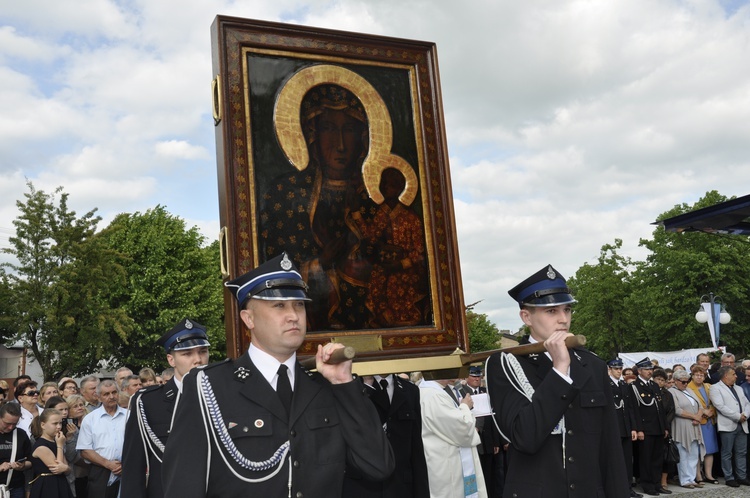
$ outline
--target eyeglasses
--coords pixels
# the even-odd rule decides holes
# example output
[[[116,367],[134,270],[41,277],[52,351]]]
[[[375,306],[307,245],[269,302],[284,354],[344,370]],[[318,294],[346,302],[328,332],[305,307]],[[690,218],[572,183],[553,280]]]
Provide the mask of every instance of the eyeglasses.
[[[24,396],[28,396],[33,397],[33,396],[37,396],[41,393],[38,391],[29,391],[25,393],[23,393]]]

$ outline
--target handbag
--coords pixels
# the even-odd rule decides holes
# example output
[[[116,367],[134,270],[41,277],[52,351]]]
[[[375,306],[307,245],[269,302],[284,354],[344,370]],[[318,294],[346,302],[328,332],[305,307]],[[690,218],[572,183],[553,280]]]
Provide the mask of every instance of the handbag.
[[[669,436],[665,444],[664,455],[664,462],[668,464],[678,464],[680,461],[680,457],[676,442]]]

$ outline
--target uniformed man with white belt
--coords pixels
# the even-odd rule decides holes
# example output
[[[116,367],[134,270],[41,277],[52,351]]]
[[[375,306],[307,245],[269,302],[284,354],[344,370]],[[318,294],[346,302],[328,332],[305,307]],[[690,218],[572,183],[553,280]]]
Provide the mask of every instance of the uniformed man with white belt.
[[[207,364],[210,346],[205,327],[191,319],[184,318],[158,340],[157,344],[165,349],[167,361],[175,370],[175,374],[166,384],[152,386],[139,390],[130,400],[130,413],[126,425],[123,452],[123,465],[121,489],[121,496],[131,498],[162,498],[164,494],[162,486],[161,469],[165,446],[167,442],[176,401],[182,385],[182,379],[192,368]]]
[[[548,498],[594,497],[627,498],[630,494],[616,422],[612,393],[609,387],[605,362],[584,348],[566,348],[565,338],[569,336],[573,299],[565,279],[550,264],[508,291],[519,304],[521,318],[530,330],[530,335],[524,342],[543,342],[547,352],[522,356],[498,352],[487,359],[486,375],[495,421],[503,437],[510,442],[508,454],[509,467],[503,496],[510,497],[542,496]]]
[[[360,382],[354,382],[350,361],[338,364],[326,363],[335,349],[344,347],[338,343],[318,347],[315,373],[304,370],[296,360],[296,352],[305,339],[307,286],[286,253],[227,283],[240,305],[240,317],[251,333],[251,343],[247,352],[239,358],[195,370],[186,376],[164,460],[165,498],[209,498],[249,496],[268,498],[331,498],[341,496],[345,467],[350,466],[371,480],[386,480],[394,470],[394,458],[377,413]]]

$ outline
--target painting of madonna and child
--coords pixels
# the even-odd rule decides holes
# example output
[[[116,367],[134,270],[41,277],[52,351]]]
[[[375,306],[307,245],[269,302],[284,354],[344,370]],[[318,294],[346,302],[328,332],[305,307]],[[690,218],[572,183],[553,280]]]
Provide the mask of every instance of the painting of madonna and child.
[[[419,161],[409,71],[391,68],[319,63],[270,55],[255,54],[248,57],[252,112],[256,117],[252,133],[257,209],[259,260],[266,261],[286,251],[309,286],[308,322],[310,332],[423,326],[433,324],[430,274]],[[258,119],[272,121],[273,126],[258,126]]]

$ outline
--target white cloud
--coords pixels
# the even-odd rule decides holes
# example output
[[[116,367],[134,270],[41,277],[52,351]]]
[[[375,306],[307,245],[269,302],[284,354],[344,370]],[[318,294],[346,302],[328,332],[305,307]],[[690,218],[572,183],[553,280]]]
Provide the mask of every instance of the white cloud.
[[[155,150],[156,154],[167,158],[186,159],[190,160],[199,159],[209,159],[209,155],[207,151],[204,147],[193,145],[183,140],[171,140],[159,142],[155,145]]]
[[[638,238],[651,236],[653,219],[676,204],[693,203],[711,188],[727,195],[745,195],[750,184],[750,43],[750,6],[741,3],[726,12],[718,0],[513,1],[391,0],[310,0],[202,2],[198,0],[82,0],[75,9],[52,0],[31,0],[5,4],[0,17],[0,218],[0,228],[10,227],[27,176],[39,188],[50,190],[62,184],[80,213],[98,205],[105,223],[121,211],[143,211],[162,203],[213,239],[218,229],[217,188],[209,89],[212,76],[209,26],[220,14],[437,42],[465,296],[467,302],[484,300],[476,309],[489,314],[501,328],[518,328],[517,309],[505,291],[549,262],[568,277],[584,262],[594,261],[602,245],[623,238],[622,254],[642,258]]]

